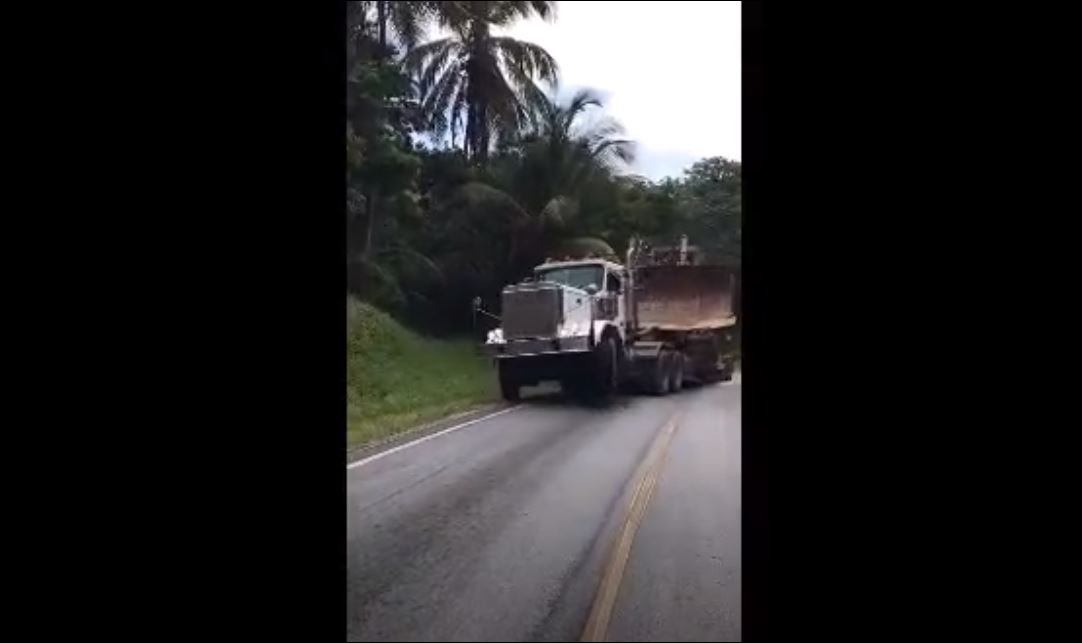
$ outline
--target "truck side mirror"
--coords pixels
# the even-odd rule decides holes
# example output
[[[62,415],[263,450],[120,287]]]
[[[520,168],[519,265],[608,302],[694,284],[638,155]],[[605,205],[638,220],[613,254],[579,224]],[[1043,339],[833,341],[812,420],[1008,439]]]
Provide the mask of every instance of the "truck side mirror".
[[[584,290],[590,295],[594,295],[598,293],[599,289],[596,284],[590,283],[592,284],[587,285]]]
[[[480,309],[482,304],[482,300],[480,296],[477,296],[472,300],[474,312]]]

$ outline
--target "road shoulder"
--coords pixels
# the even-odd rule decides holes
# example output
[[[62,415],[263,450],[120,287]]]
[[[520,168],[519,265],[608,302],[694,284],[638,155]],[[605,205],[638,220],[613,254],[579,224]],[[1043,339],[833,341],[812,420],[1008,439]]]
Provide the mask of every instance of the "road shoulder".
[[[487,415],[515,406],[505,402],[494,402],[480,405],[465,411],[455,413],[433,421],[402,431],[383,439],[368,443],[347,448],[347,465],[369,458],[380,453],[460,424],[474,421]]]

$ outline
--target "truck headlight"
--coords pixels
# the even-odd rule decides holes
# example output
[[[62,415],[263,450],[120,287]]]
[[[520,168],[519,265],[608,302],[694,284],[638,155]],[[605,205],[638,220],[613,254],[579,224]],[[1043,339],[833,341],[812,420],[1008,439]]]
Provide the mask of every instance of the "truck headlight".
[[[504,339],[502,333],[502,329],[498,328],[488,332],[487,337],[487,343],[494,344],[500,344],[504,343]]]
[[[577,324],[568,324],[560,327],[558,334],[559,338],[576,337],[585,334],[582,328]]]

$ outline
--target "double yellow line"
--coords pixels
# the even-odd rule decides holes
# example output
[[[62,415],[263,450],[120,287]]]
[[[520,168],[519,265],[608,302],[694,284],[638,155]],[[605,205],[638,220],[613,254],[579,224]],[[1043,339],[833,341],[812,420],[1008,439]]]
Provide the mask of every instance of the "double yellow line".
[[[580,640],[585,641],[604,641],[636,533],[644,517],[652,495],[664,466],[666,455],[678,425],[679,413],[672,416],[655,438],[637,473],[635,487],[618,539],[606,562],[601,582]]]

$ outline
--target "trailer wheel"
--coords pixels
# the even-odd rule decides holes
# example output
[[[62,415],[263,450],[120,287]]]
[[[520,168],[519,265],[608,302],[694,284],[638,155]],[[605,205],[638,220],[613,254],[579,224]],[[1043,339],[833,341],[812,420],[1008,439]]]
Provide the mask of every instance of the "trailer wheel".
[[[653,365],[650,381],[650,393],[660,396],[669,393],[669,386],[670,382],[668,353],[663,351],[658,356]]]
[[[724,382],[728,382],[732,380],[734,372],[734,364],[729,361],[724,361],[721,365],[718,372],[718,380]]]
[[[499,381],[502,398],[510,402],[515,402],[520,400],[520,395],[521,383],[504,363],[499,363]]]
[[[683,356],[679,353],[673,353],[670,383],[670,390],[675,393],[681,391],[683,387],[684,369],[684,361]]]

